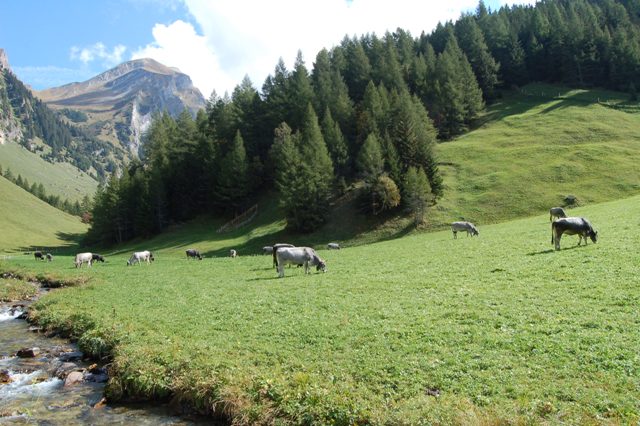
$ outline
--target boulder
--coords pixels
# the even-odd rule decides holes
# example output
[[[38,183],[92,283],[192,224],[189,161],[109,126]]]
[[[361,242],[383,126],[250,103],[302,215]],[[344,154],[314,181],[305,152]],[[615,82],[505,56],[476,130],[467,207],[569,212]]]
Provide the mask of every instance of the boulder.
[[[31,358],[35,357],[40,353],[40,349],[36,347],[32,347],[34,348],[23,348],[19,350],[16,354],[17,357],[22,358]]]
[[[78,371],[72,371],[66,376],[64,384],[64,387],[68,387],[73,386],[82,382],[83,380],[83,373]]]
[[[12,382],[12,379],[10,375],[8,370],[4,369],[2,370],[0,370],[0,384],[7,384]]]
[[[65,379],[72,371],[77,370],[79,369],[77,365],[75,363],[69,362],[63,362],[55,371],[55,376],[61,379]]]
[[[75,351],[71,352],[62,353],[59,355],[59,359],[64,362],[74,361],[81,360],[83,356],[83,353],[79,351]]]

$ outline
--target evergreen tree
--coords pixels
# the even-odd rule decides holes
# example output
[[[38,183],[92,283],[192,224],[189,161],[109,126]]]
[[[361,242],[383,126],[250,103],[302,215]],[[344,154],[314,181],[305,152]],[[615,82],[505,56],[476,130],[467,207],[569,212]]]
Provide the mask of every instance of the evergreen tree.
[[[414,223],[416,226],[424,222],[424,218],[428,204],[432,197],[431,192],[427,178],[422,168],[411,167],[407,170],[403,187],[403,196],[402,198],[407,208],[414,215]]]
[[[215,203],[221,210],[229,212],[239,212],[241,207],[245,204],[250,187],[249,176],[249,167],[243,140],[239,131],[238,131],[226,155],[221,160],[218,166],[217,184],[215,192]]]
[[[499,66],[491,55],[485,41],[484,36],[474,17],[467,15],[456,21],[455,27],[456,37],[461,48],[466,55],[477,79],[479,85],[484,95],[485,99],[492,99],[494,96],[494,91],[498,81],[497,77]]]
[[[361,148],[356,161],[356,167],[360,176],[367,182],[371,184],[376,181],[379,176],[384,172],[384,160],[381,147],[377,137],[372,133],[367,138]]]
[[[330,109],[326,108],[322,124],[322,132],[335,169],[336,176],[346,176],[348,172],[349,162],[348,148],[344,137],[338,123],[333,120]]]

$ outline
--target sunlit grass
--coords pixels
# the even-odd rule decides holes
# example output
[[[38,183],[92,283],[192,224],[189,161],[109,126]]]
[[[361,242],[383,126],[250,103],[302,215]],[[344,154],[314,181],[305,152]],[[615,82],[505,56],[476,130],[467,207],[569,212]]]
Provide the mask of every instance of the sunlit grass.
[[[87,226],[81,223],[79,218],[72,216],[57,209],[40,200],[26,191],[10,182],[3,177],[0,177],[0,253],[39,249],[49,250],[55,247],[54,254],[56,254],[65,247],[75,243],[81,233],[85,233]]]
[[[588,217],[599,232],[599,243],[576,248],[576,237],[564,237],[561,252],[552,251],[548,215],[481,227],[479,237],[453,239],[450,231],[416,235],[376,244],[318,253],[328,261],[329,273],[304,276],[301,269],[287,269],[285,279],[278,279],[268,256],[209,257],[201,261],[187,260],[182,251],[185,241],[158,247],[155,264],[125,267],[128,252],[110,256],[107,263],[76,271],[69,256],[47,264],[20,257],[4,265],[71,277],[91,277],[87,285],[50,293],[36,305],[36,316],[44,325],[86,332],[79,341],[86,350],[113,350],[115,377],[108,386],[110,397],[164,397],[173,395],[201,407],[233,415],[239,423],[268,422],[280,417],[286,423],[462,423],[633,423],[639,421],[640,349],[639,283],[640,197],[575,209],[571,213]]]

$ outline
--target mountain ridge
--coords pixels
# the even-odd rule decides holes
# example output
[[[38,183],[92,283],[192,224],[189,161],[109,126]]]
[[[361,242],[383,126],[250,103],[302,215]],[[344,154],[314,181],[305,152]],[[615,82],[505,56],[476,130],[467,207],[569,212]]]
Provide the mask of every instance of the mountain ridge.
[[[74,109],[88,114],[89,120],[83,125],[96,136],[127,147],[135,157],[142,142],[142,137],[151,122],[152,114],[164,111],[175,117],[186,108],[195,116],[198,110],[205,107],[205,100],[201,93],[192,83],[190,77],[177,69],[166,66],[150,58],[144,58],[126,62],[83,82],[77,82],[36,92],[37,96],[54,109]]]

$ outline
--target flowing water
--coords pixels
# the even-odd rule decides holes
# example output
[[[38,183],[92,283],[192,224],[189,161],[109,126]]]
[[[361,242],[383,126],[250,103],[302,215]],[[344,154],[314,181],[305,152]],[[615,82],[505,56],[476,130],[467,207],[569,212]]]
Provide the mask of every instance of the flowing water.
[[[82,382],[72,386],[64,386],[64,381],[55,375],[64,361],[71,358],[76,366],[76,370],[88,369],[89,365],[77,359],[79,355],[77,347],[65,340],[58,338],[48,338],[40,333],[29,330],[30,326],[26,321],[18,318],[23,312],[24,307],[0,304],[0,425],[28,424],[47,425],[110,425],[114,424],[129,425],[186,425],[210,423],[205,419],[196,419],[180,417],[170,415],[167,408],[147,405],[129,406],[109,406],[99,402],[103,399],[104,378],[86,373]],[[21,358],[14,355],[22,348],[39,348],[39,353],[33,358]],[[9,383],[2,384],[3,373],[9,375]]]

